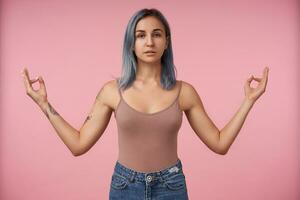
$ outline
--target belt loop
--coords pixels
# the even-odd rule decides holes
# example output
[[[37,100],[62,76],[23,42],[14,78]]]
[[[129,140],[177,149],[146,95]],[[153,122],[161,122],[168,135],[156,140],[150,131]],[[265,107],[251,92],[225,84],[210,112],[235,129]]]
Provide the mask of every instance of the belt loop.
[[[158,174],[159,180],[161,182],[163,182],[163,180],[161,172],[160,171],[156,174]]]
[[[132,176],[130,178],[130,182],[133,182],[134,181],[135,173],[137,172],[133,172]]]

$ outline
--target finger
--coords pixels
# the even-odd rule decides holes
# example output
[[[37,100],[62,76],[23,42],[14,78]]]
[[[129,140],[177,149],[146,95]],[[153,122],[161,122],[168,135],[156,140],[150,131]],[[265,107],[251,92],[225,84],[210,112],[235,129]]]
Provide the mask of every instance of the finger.
[[[30,82],[31,84],[39,80],[39,77],[34,78],[36,79],[30,80]]]
[[[267,69],[265,81],[264,86],[265,89],[268,81],[268,79],[269,69],[270,71],[269,66]]]
[[[24,71],[25,75],[28,79],[29,77],[29,72],[27,68],[25,66]]]
[[[268,76],[269,68],[266,66],[264,69],[263,73],[263,77],[266,78]]]
[[[46,90],[44,81],[42,77],[43,76],[39,76],[38,78],[40,85],[40,87],[42,90]]]
[[[30,81],[29,73],[26,67],[24,70],[24,74],[27,81],[30,82],[29,79]]]
[[[269,68],[267,66],[264,68],[263,75],[263,79],[264,85],[266,85],[268,77]]]
[[[25,68],[23,71],[23,75],[22,73],[23,77],[23,80],[26,88],[28,92],[33,89],[29,80],[28,73],[27,69]]]
[[[264,69],[264,73],[268,73],[269,69],[269,67],[267,65]]]
[[[253,77],[253,79],[259,82],[263,79],[261,78],[259,78]]]
[[[247,79],[245,84],[247,88],[250,88],[251,82],[253,80],[253,76],[251,74],[250,78]]]
[[[247,80],[247,83],[250,83],[253,79],[254,78],[252,74]]]
[[[23,69],[22,74],[24,84],[27,90],[28,86],[29,88],[30,86],[28,82],[28,79],[26,74],[25,69]]]

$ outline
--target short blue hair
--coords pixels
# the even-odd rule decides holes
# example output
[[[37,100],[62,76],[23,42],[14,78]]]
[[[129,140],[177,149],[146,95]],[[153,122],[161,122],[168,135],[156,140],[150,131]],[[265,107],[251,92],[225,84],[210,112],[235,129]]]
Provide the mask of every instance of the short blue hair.
[[[150,9],[145,8],[136,12],[130,19],[127,26],[124,39],[123,48],[123,54],[122,61],[123,59],[122,68],[122,76],[117,80],[119,88],[123,88],[124,90],[132,84],[136,77],[137,67],[137,59],[135,54],[133,50],[135,41],[135,31],[137,23],[142,19],[148,16],[153,16],[160,20],[164,26],[166,35],[168,39],[168,45],[163,54],[161,58],[162,68],[160,81],[163,88],[168,90],[174,87],[176,83],[176,77],[175,70],[177,74],[176,68],[173,62],[173,53],[172,48],[170,27],[166,19],[160,11],[154,8]]]

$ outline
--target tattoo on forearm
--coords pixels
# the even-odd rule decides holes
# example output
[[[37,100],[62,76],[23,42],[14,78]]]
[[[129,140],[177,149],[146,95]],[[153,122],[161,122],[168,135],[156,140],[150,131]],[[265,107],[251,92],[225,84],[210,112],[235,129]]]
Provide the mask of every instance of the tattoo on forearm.
[[[58,112],[53,108],[49,102],[48,103],[49,109],[51,114],[60,116]],[[49,119],[49,113],[47,112],[47,108],[44,112],[47,118]]]
[[[47,111],[48,110],[45,110],[43,111],[47,118],[49,119],[49,115]]]
[[[56,111],[51,105],[52,104],[48,103],[50,111],[53,115],[59,115]]]

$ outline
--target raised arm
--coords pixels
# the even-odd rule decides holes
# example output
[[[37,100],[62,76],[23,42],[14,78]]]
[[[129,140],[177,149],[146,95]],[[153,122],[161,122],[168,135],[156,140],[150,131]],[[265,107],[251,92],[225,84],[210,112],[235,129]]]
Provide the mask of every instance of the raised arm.
[[[110,120],[112,112],[112,108],[108,105],[108,102],[113,101],[111,100],[112,96],[112,93],[114,88],[113,83],[115,81],[109,81],[103,86],[99,92],[91,109],[85,121],[80,129],[80,141],[79,143],[80,149],[77,155],[79,155],[83,154],[89,150],[97,141],[102,135],[104,132]]]
[[[183,89],[183,103],[185,112],[188,120],[191,126],[200,139],[213,151],[218,154],[225,155],[228,151],[233,142],[237,136],[241,128],[244,123],[247,116],[252,107],[258,98],[265,92],[268,79],[269,68],[265,66],[262,78],[257,78],[253,76],[246,80],[244,88],[245,90],[245,98],[242,104],[238,110],[232,118],[221,131],[214,124],[207,114],[205,110],[202,102],[199,96],[194,88],[189,84],[185,82]],[[259,82],[256,88],[249,87],[252,80]]]
[[[106,105],[105,101],[109,91],[109,88],[106,83],[101,89],[97,96],[97,97],[88,117],[82,127],[79,131],[74,128],[66,121],[59,114],[52,106],[47,100],[47,96],[45,84],[43,78],[40,76],[35,79],[30,80],[28,70],[25,68],[22,72],[23,79],[26,90],[26,94],[32,98],[38,105],[47,117],[54,128],[58,135],[75,157],[84,153],[93,146],[103,133],[109,121],[112,112],[110,108]],[[33,90],[32,84],[37,81],[41,84],[39,90]]]
[[[218,154],[222,154],[222,150],[219,145],[220,135],[219,130],[213,122],[209,117],[205,110],[201,99],[194,87],[188,83],[184,82],[183,83],[182,94],[180,95],[184,98],[182,98],[183,109],[188,120],[192,128],[196,134],[203,142],[206,146],[214,152]]]
[[[231,119],[220,132],[220,145],[226,155],[230,147],[240,131],[244,123],[247,116],[254,104],[261,96],[266,90],[268,79],[269,68],[265,67],[263,71],[263,75],[262,78],[254,77],[252,74],[251,77],[247,79],[244,85],[245,98],[244,99],[241,106],[235,114]],[[250,85],[253,80],[257,81],[258,83],[257,87],[253,89]]]
[[[70,150],[74,156],[79,156],[85,153],[97,142],[104,132],[110,120],[112,112],[111,108],[105,103],[106,98],[110,91],[108,84],[105,84],[101,89],[98,94],[91,109],[82,126],[79,131],[75,129],[58,114],[49,103],[45,105],[40,106],[48,118],[55,129],[59,136],[67,146]]]

